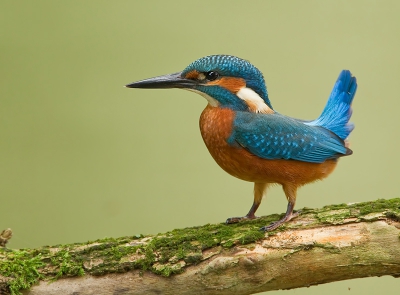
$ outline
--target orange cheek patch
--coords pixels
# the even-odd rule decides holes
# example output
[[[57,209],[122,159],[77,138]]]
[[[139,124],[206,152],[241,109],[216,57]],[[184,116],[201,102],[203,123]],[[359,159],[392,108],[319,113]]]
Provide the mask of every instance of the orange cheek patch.
[[[188,79],[192,79],[196,80],[198,78],[199,74],[199,72],[195,70],[193,70],[186,74],[185,78]]]
[[[242,88],[246,86],[246,84],[245,80],[241,78],[227,77],[221,77],[223,78],[214,81],[208,82],[207,85],[218,85],[225,88],[226,89],[235,94]]]

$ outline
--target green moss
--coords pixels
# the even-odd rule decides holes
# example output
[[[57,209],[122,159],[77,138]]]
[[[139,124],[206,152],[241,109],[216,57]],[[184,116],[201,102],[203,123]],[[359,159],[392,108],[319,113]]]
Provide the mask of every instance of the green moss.
[[[343,204],[338,204],[328,205],[323,207],[322,210],[339,210],[348,208],[348,204],[342,203]]]
[[[341,224],[347,220],[356,219],[356,221],[375,221],[380,218],[379,213],[385,212],[386,217],[396,220],[400,214],[400,199],[398,198],[386,200],[387,199],[380,199],[375,201],[358,203],[348,204],[332,205],[326,206],[321,209],[314,210],[316,219],[320,222],[324,223],[335,224]]]
[[[321,212],[316,215],[319,221],[323,223],[336,224],[344,223],[343,222],[344,220],[351,217],[350,209],[348,208],[340,208],[342,209],[337,209]]]
[[[39,269],[45,265],[42,261],[42,257],[40,254],[32,257],[32,255],[28,252],[23,250],[21,251],[16,250],[9,252],[2,252],[5,253],[6,260],[0,261],[0,274],[5,277],[10,277],[11,279],[8,283],[8,287],[11,294],[20,294],[19,290],[24,289],[28,289],[32,285],[38,282],[43,276],[39,273]]]
[[[55,276],[51,279],[55,280],[63,276],[81,276],[85,274],[83,267],[83,261],[84,257],[73,252],[70,252],[70,246],[62,246],[50,259],[51,263],[55,268],[56,271]]]
[[[283,214],[275,214],[254,220],[229,225],[223,224],[208,224],[203,226],[178,229],[165,233],[152,236],[137,235],[118,238],[106,238],[85,243],[77,243],[69,245],[60,245],[31,250],[0,250],[0,276],[7,278],[8,288],[12,294],[19,294],[19,290],[28,288],[39,280],[53,280],[67,276],[79,276],[84,274],[99,275],[116,272],[124,272],[136,269],[143,271],[151,271],[164,277],[183,272],[186,266],[197,264],[223,251],[227,251],[237,245],[252,245],[265,237],[265,233],[259,230],[263,226],[282,218]],[[394,199],[352,204],[343,204],[326,206],[321,209],[314,209],[306,208],[302,210],[301,217],[309,220],[302,228],[313,227],[319,223],[339,224],[346,222],[373,221],[382,218],[389,218],[396,221],[400,221],[400,199]],[[290,254],[315,248],[322,248],[329,251],[336,252],[340,250],[329,244],[313,244],[294,249]],[[296,228],[296,223],[288,223],[271,232],[267,232],[269,236],[273,235],[288,228]]]
[[[385,216],[388,218],[397,222],[400,222],[400,209],[399,211],[395,212],[397,211],[389,211],[385,212]]]

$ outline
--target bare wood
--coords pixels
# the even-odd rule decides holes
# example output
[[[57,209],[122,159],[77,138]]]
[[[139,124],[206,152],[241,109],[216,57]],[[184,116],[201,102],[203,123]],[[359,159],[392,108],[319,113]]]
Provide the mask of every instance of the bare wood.
[[[149,269],[153,271],[132,270],[122,273],[112,273],[96,276],[89,273],[104,261],[99,257],[84,261],[86,275],[78,277],[63,277],[52,283],[42,281],[24,293],[29,295],[46,294],[202,294],[251,294],[268,290],[288,289],[349,279],[383,275],[400,276],[400,199],[386,201],[380,200],[376,202],[328,207],[315,210],[307,209],[287,226],[285,230],[265,235],[260,239],[249,244],[239,243],[231,247],[225,247],[223,241],[217,245],[203,250],[196,264],[186,259],[172,259],[162,262],[156,259]],[[184,272],[166,277],[152,273],[163,268],[166,264]],[[130,245],[147,244],[151,243],[153,237],[144,237],[130,242]],[[121,258],[120,264],[137,260],[141,253],[136,253],[126,258]],[[254,223],[246,222],[243,226]],[[92,243],[85,247],[93,247]]]

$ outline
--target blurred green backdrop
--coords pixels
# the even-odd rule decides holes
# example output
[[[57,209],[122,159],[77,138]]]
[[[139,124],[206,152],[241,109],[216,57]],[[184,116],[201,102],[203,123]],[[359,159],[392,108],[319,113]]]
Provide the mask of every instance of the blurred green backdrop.
[[[358,77],[359,89],[355,99],[353,121],[357,127],[350,138],[354,156],[343,159],[333,175],[326,180],[303,188],[299,193],[297,207],[318,207],[334,203],[367,201],[382,198],[399,197],[398,178],[399,117],[400,39],[400,1],[330,1],[142,1],[2,1],[0,8],[0,230],[10,226],[15,233],[8,247],[18,248],[83,241],[112,236],[158,233],[177,228],[224,221],[228,217],[246,214],[252,202],[252,185],[229,176],[214,163],[200,137],[198,118],[206,103],[201,96],[180,90],[150,91],[126,89],[121,86],[136,80],[178,71],[197,58],[211,54],[231,54],[250,60],[263,72],[274,108],[287,115],[307,119],[317,118],[341,69],[348,68]],[[387,291],[398,286],[399,280],[389,277],[354,280],[283,292],[287,294],[335,294],[348,291],[352,294],[369,294]],[[279,187],[272,190],[259,209],[261,215],[284,211],[287,203]]]

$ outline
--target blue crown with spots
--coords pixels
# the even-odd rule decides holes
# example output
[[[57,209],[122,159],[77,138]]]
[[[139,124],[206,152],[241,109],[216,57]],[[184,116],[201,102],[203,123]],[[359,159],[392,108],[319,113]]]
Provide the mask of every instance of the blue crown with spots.
[[[201,72],[217,71],[222,76],[243,78],[246,82],[246,86],[254,90],[265,102],[272,109],[265,83],[262,73],[253,65],[247,61],[237,57],[229,55],[211,55],[209,56],[203,57],[191,63],[182,73],[184,75],[194,70]]]

